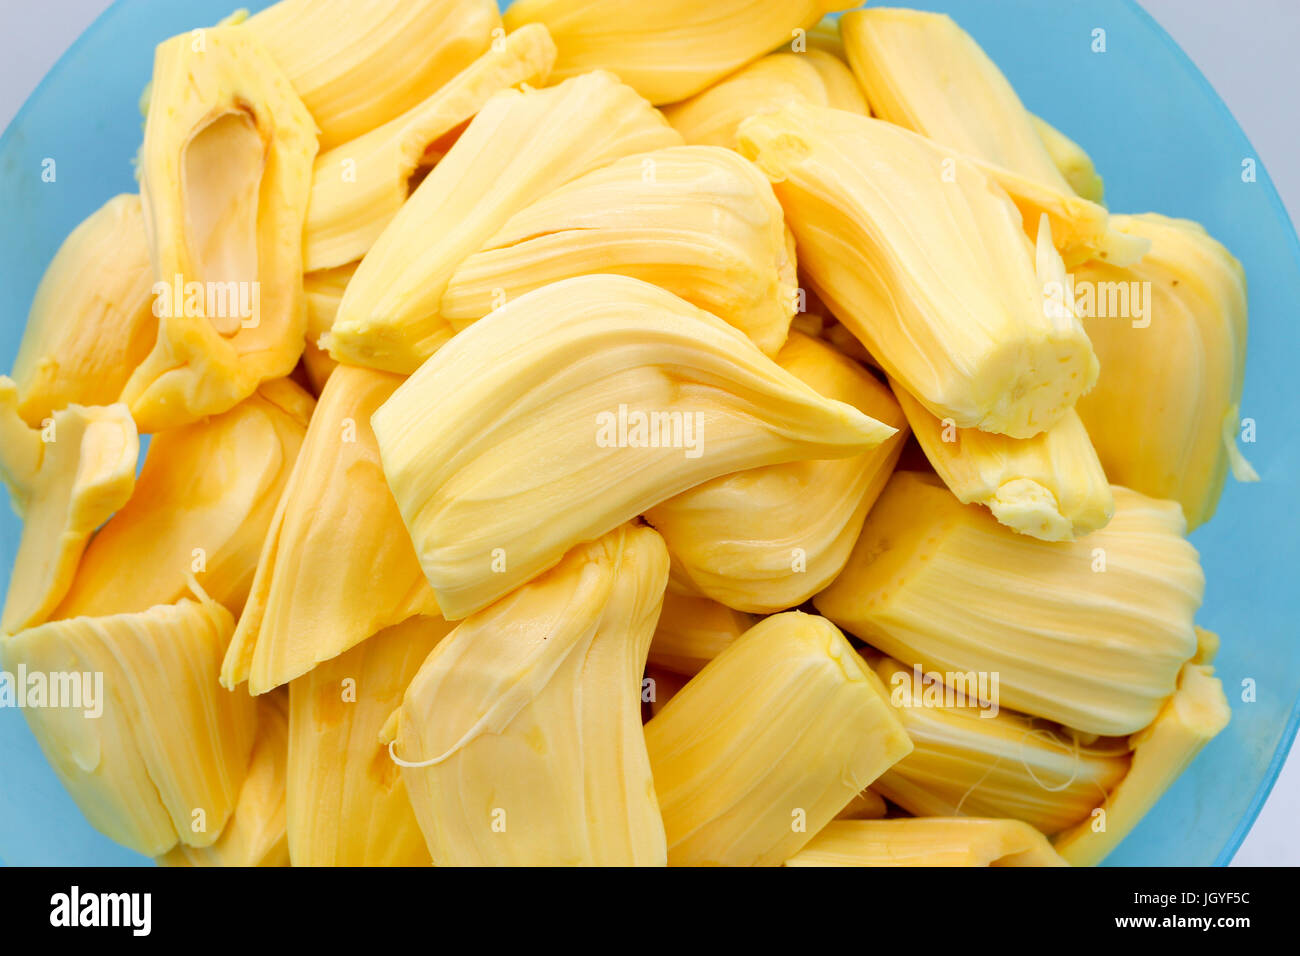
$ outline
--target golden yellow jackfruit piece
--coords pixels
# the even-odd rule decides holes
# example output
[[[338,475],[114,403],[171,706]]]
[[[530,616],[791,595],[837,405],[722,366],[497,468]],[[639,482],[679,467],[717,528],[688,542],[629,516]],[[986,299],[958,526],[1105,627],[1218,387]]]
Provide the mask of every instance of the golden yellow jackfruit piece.
[[[421,665],[452,626],[438,618],[414,617],[379,632],[340,656],[319,665],[290,684],[290,755],[288,777],[289,848],[294,866],[429,866],[430,856],[409,801],[399,765],[393,762],[378,735]]]
[[[872,785],[880,794],[917,816],[1007,817],[1021,820],[1050,835],[1082,820],[1128,771],[1128,749],[1123,739],[1101,739],[1087,746],[1054,724],[1025,717],[997,706],[996,684],[990,701],[980,701],[977,688],[954,679],[952,687],[883,657],[873,667],[888,689],[890,699],[915,749]]]
[[[688,98],[779,45],[790,43],[796,34],[816,25],[823,15],[855,6],[848,0],[714,0],[709,4],[680,0],[664,0],[656,5],[651,15],[637,0],[514,0],[503,18],[507,29],[513,31],[530,22],[545,23],[560,50],[553,77],[560,80],[595,69],[610,70],[654,104],[672,103]]]
[[[802,38],[804,50],[816,49],[835,56],[842,61],[848,62],[841,35],[840,24],[840,18],[826,15],[812,27],[806,30]],[[797,42],[798,38],[791,43]]]
[[[679,594],[670,586],[664,597],[663,605],[649,653],[649,661],[660,668],[680,674],[694,675],[757,621],[753,616],[730,608],[708,598]]]
[[[0,620],[0,635],[11,634],[44,622],[70,589],[80,558],[92,533],[131,497],[139,448],[135,426],[125,405],[87,407],[73,405],[55,412],[41,429],[28,429],[16,411],[16,385],[10,378],[0,376],[0,430],[7,440],[0,450],[0,467],[24,521]]]
[[[1018,439],[973,429],[958,429],[950,419],[942,423],[904,389],[896,384],[893,391],[930,463],[960,502],[986,505],[999,522],[1016,531],[1046,541],[1070,541],[1106,525],[1114,511],[1114,499],[1088,432],[1074,409],[1068,410],[1054,425],[1030,439]]]
[[[1217,634],[1197,626],[1195,629],[1197,637],[1197,653],[1192,659],[1192,663],[1202,665],[1212,665],[1220,646],[1220,639]]]
[[[940,418],[952,418],[957,425],[1028,438],[1054,424],[1096,380],[1097,363],[1082,327],[1068,308],[1048,309],[1043,283],[1065,273],[1060,258],[1041,243],[1037,253],[1024,235],[1017,209],[991,179],[972,164],[897,126],[843,111],[799,106],[749,118],[740,127],[739,148],[770,176],[798,245],[800,264],[819,295],[889,373]],[[945,182],[944,169],[955,171]]]
[[[62,243],[37,288],[12,373],[20,396],[19,413],[29,425],[38,426],[56,410],[72,404],[105,406],[117,401],[132,370],[149,354],[157,329],[152,310],[153,279],[139,196],[123,194],[112,198],[75,228]]]
[[[1080,401],[1078,410],[1110,479],[1149,495],[1179,501],[1192,530],[1213,516],[1229,469],[1240,482],[1258,478],[1236,447],[1245,364],[1247,332],[1247,294],[1245,274],[1239,262],[1197,223],[1150,214],[1112,217],[1118,231],[1150,241],[1152,250],[1137,264],[1123,269],[1094,260],[1075,270],[1071,291],[1103,368],[1097,387]]]
[[[260,698],[257,709],[257,729],[247,772],[233,812],[216,842],[207,847],[197,848],[181,843],[156,861],[162,866],[265,867],[284,867],[290,864],[286,827],[286,768],[288,748],[288,720],[286,694],[272,694]]]
[[[836,816],[835,820],[859,820],[883,818],[888,811],[884,798],[868,787],[856,795]]]
[[[311,397],[287,379],[265,383],[253,396],[226,413],[201,422],[154,435],[132,497],[94,537],[84,553],[70,590],[53,615],[57,618],[139,612],[158,604],[172,604],[188,592],[187,576],[192,573],[213,598],[238,615],[249,592],[261,547],[304,435],[313,405]]]
[[[821,617],[790,611],[762,620],[708,664],[644,728],[667,838],[669,862],[675,865],[777,865],[795,854],[878,776],[913,748],[887,700],[885,689],[836,627]]]
[[[1115,515],[1106,527],[1074,542],[1044,542],[1010,531],[980,507],[960,504],[936,476],[898,471],[871,511],[843,574],[814,600],[820,613],[905,665],[941,672],[998,674],[1000,705],[1095,735],[1128,735],[1149,723],[1173,691],[1180,666],[1197,651],[1192,619],[1203,597],[1204,581],[1195,549],[1184,539],[1185,525],[1179,507],[1114,485]]]
[[[680,137],[654,108],[610,73],[589,73],[543,90],[506,90],[492,97],[398,212],[363,259],[345,293],[332,329],[324,340],[334,359],[409,374],[449,339],[455,330],[439,312],[446,286],[458,266],[523,208],[569,181],[627,155],[681,144]]]
[[[497,6],[490,0],[314,0],[282,0],[247,20],[247,25],[285,71],[321,131],[321,149],[327,149],[366,133],[410,109],[450,80],[488,48],[502,26]]]
[[[316,395],[320,395],[329,376],[338,363],[318,344],[321,338],[331,328],[344,292],[356,270],[357,263],[351,263],[347,265],[304,275],[304,288],[307,304],[307,335],[302,361],[311,385]]]
[[[781,209],[767,180],[756,167],[730,150],[709,146],[677,146],[626,157],[571,181],[513,216],[498,232],[454,271],[443,296],[441,312],[456,329],[462,328],[523,293],[561,279],[594,272],[627,275],[658,285],[746,333],[767,355],[775,355],[784,343],[796,305],[797,275]]]
[[[312,271],[336,267],[361,259],[407,199],[418,168],[431,162],[428,152],[459,131],[495,92],[525,83],[542,86],[555,57],[555,46],[543,26],[532,25],[505,37],[422,102],[379,127],[324,152],[316,158],[304,240],[305,269]]]
[[[1213,668],[1189,662],[1181,671],[1176,692],[1166,703],[1151,725],[1131,738],[1133,753],[1130,771],[1088,819],[1058,836],[1054,842],[1057,852],[1073,866],[1089,866],[1099,864],[1139,822],[1194,759],[1203,747],[1229,723],[1231,712],[1220,681],[1213,676]]]
[[[867,514],[891,474],[907,437],[907,421],[890,391],[861,366],[817,340],[793,331],[775,362],[825,397],[854,406],[864,414],[899,430],[872,450],[849,458],[789,462],[733,473],[697,486],[646,511],[646,520],[664,536],[675,564],[699,592],[731,608],[756,613],[769,613],[798,606],[828,585],[845,565]]]
[[[222,682],[230,689],[247,680],[249,693],[259,695],[302,675],[319,663],[335,657],[379,631],[417,614],[438,615],[437,603],[421,569],[384,476],[369,416],[402,384],[399,376],[343,365],[330,374],[264,541],[249,596],[223,665]]]
[[[461,332],[406,381],[372,417],[385,473],[443,615],[452,621],[478,610],[555,564],[572,546],[596,538],[695,484],[738,470],[790,460],[854,456],[879,445],[895,431],[851,406],[824,397],[761,353],[743,333],[662,289],[629,277],[595,274],[557,282],[517,298]]]
[[[254,392],[259,383],[291,373],[302,351],[306,325],[302,285],[302,235],[316,150],[315,125],[287,79],[246,26],[227,26],[181,35],[158,45],[140,169],[143,208],[155,278],[153,310],[158,317],[158,335],[152,351],[134,371],[121,393],[143,433],[175,427],[228,410]]]
[[[931,818],[835,821],[824,827],[802,851],[785,862],[785,866],[908,867],[1067,866],[1043,835],[1027,824],[1016,820],[969,818]]]
[[[1031,114],[1031,120],[1055,166],[1076,194],[1092,202],[1099,203],[1104,202],[1104,183],[1102,177],[1098,174],[1090,157],[1080,145],[1040,117]]]
[[[462,623],[434,649],[411,683],[383,734],[403,766],[403,777],[435,865],[664,865],[665,843],[641,722],[641,680],[667,577],[668,557],[659,535],[644,526],[625,525],[595,541],[576,547],[552,570]]]
[[[27,706],[23,713],[51,765],[91,825],[112,839],[147,856],[161,856],[179,843],[202,848],[216,842],[236,806],[247,769],[257,721],[253,699],[224,691],[217,680],[222,653],[235,625],[229,612],[205,597],[138,613],[54,621],[9,637],[4,649],[6,666],[48,676],[52,703],[55,687],[72,698],[65,706]]]

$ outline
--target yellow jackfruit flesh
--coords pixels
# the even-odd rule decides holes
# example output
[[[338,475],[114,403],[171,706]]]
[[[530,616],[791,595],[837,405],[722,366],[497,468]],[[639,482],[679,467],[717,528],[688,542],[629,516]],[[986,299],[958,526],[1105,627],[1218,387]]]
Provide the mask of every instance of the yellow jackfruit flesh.
[[[134,371],[121,394],[143,433],[171,428],[226,411],[253,393],[259,383],[291,373],[302,351],[306,325],[302,285],[302,236],[316,148],[314,123],[284,75],[245,26],[227,26],[174,37],[157,48],[141,166],[142,202],[156,284],[157,338],[152,351]]]
[[[1049,247],[1036,250],[1025,237],[1017,209],[992,180],[963,158],[950,156],[928,140],[890,124],[838,110],[793,106],[747,119],[740,127],[739,148],[771,177],[798,245],[800,264],[819,295],[886,371],[939,418],[952,418],[956,424],[1026,439],[1052,426],[1095,381],[1099,366],[1082,328],[1068,307],[1048,309],[1044,283],[1064,277],[1064,265]],[[947,167],[956,174],[945,182]]]
[[[1114,485],[1115,513],[1108,526],[1074,542],[1044,542],[1010,531],[980,507],[960,504],[936,476],[898,471],[877,501],[842,575],[814,600],[820,613],[905,665],[941,672],[998,674],[1001,705],[1091,734],[1114,736],[1129,734],[1149,724],[1174,689],[1180,666],[1197,652],[1192,619],[1203,598],[1204,582],[1196,551],[1184,538],[1185,527],[1179,507]]]
[[[796,32],[815,26],[824,14],[854,7],[850,0],[715,0],[708,4],[682,0],[661,0],[650,14],[634,0],[514,0],[503,18],[507,29],[513,31],[530,22],[546,24],[560,50],[553,77],[562,79],[597,69],[610,70],[655,105],[684,100],[780,45],[790,43]]]
[[[885,689],[836,627],[821,617],[790,611],[762,620],[708,664],[644,727],[668,844],[668,860],[674,865],[778,865],[795,854],[881,773],[911,751],[912,745],[887,700]]]
[[[649,662],[662,669],[685,675],[694,675],[757,621],[753,616],[730,608],[707,598],[677,594],[670,585],[664,597],[663,605],[649,653]]]
[[[326,150],[376,128],[418,104],[485,52],[502,23],[493,0],[303,0],[282,0],[247,20],[247,26],[284,70],[321,131],[321,148]]]
[[[317,406],[263,544],[248,599],[225,660],[221,680],[230,689],[247,680],[249,694],[261,694],[290,681],[384,629],[417,614],[438,615],[438,606],[421,569],[382,471],[369,417],[402,382],[396,375],[342,365],[331,374]]]
[[[1076,194],[1092,202],[1099,203],[1104,202],[1104,183],[1102,177],[1098,174],[1090,157],[1082,147],[1042,118],[1031,114],[1031,120],[1055,166]]]
[[[572,546],[599,536],[694,485],[741,469],[805,458],[849,457],[873,449],[895,431],[844,403],[824,397],[769,359],[744,334],[656,286],[623,276],[597,275],[564,280],[523,295],[462,331],[403,384],[372,418],[385,473],[443,615],[453,621],[484,607],[558,561]]]
[[[49,762],[91,825],[112,839],[147,856],[162,856],[179,843],[203,848],[217,841],[237,802],[248,767],[257,722],[253,699],[224,691],[217,682],[220,660],[235,624],[229,612],[207,598],[157,606],[140,613],[54,621],[9,637],[4,649],[8,667],[81,678],[85,706],[29,706],[23,711]]]
[[[555,48],[544,27],[534,24],[504,38],[498,48],[492,47],[417,106],[361,136],[321,153],[316,159],[304,241],[305,269],[312,271],[341,266],[362,258],[408,197],[416,170],[428,162],[427,152],[467,123],[495,92],[525,83],[542,86],[555,58]]]
[[[70,232],[47,268],[33,300],[12,374],[20,395],[19,414],[34,428],[55,411],[71,404],[106,406],[117,401],[131,372],[149,353],[157,330],[152,309],[153,278],[139,196],[120,194],[107,202]]]
[[[405,374],[413,371],[456,331],[440,313],[441,299],[456,268],[519,211],[563,184],[621,157],[682,143],[680,137],[656,110],[610,73],[590,73],[542,90],[506,90],[490,98],[456,142],[404,204],[366,254],[345,293],[332,329],[324,339],[334,359]]]
[[[436,617],[414,617],[381,631],[345,653],[319,665],[290,684],[290,749],[288,776],[289,850],[294,866],[429,866],[430,856],[410,803],[400,769],[378,736],[423,661],[452,627]]]
[[[594,272],[627,275],[658,285],[744,331],[767,355],[775,355],[784,342],[796,304],[797,270],[787,242],[782,211],[767,180],[754,166],[730,150],[709,146],[678,146],[626,157],[574,180],[514,215],[495,235],[456,269],[443,296],[441,312],[455,328],[463,327],[523,293],[561,279]]]
[[[1110,479],[1152,496],[1177,500],[1192,530],[1213,516],[1229,470],[1239,482],[1258,479],[1236,446],[1245,365],[1247,330],[1246,278],[1240,263],[1198,224],[1151,214],[1112,217],[1117,230],[1150,241],[1152,250],[1136,265],[1121,269],[1095,259],[1074,271],[1074,292],[1081,317],[1103,367],[1097,387],[1080,401],[1077,411],[1093,437],[1099,457]]]
[[[302,361],[315,395],[320,395],[329,376],[338,363],[318,344],[322,336],[330,330],[346,287],[356,270],[356,262],[347,265],[304,275],[304,288],[307,304],[307,336]]]
[[[1065,866],[1069,865],[1056,853],[1043,835],[1027,824],[1016,820],[1000,819],[930,817],[909,819],[834,821],[818,833],[804,850],[785,862],[785,866],[908,867]]]
[[[55,618],[141,612],[155,605],[174,603],[187,592],[187,575],[193,574],[206,591],[233,614],[239,613],[249,592],[262,544],[304,435],[313,404],[311,397],[287,379],[265,383],[254,395],[230,411],[198,423],[154,435],[132,497],[94,537],[84,553],[69,592],[53,614]]]
[[[888,811],[884,798],[868,787],[857,795],[836,815],[835,820],[854,820],[877,819],[884,817]]]
[[[665,841],[641,721],[641,679],[667,577],[668,555],[658,535],[644,526],[625,525],[597,540],[575,548],[557,567],[462,623],[435,648],[416,675],[384,732],[399,760],[412,805],[436,865],[664,865]]]
[[[676,565],[698,591],[731,608],[754,613],[769,613],[800,605],[830,583],[844,566],[867,514],[891,474],[907,437],[907,422],[889,390],[858,364],[816,339],[794,332],[776,358],[777,364],[825,397],[857,407],[862,413],[899,430],[879,446],[850,458],[788,462],[730,474],[697,486],[648,510],[645,519],[663,535]]]

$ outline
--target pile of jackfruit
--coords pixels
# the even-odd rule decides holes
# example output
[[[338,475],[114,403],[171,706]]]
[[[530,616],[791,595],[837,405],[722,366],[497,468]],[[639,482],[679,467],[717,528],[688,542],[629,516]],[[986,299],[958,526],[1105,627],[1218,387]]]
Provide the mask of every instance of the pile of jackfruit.
[[[1089,155],[1027,109],[977,43],[948,17],[894,8],[848,12],[840,0],[664,0],[519,0],[501,17],[491,0],[287,0],[158,45],[138,166],[140,194],[114,197],[69,234],[41,282],[11,378],[0,379],[0,469],[25,525],[2,616],[4,663],[30,672],[103,674],[103,715],[47,706],[23,711],[51,764],[95,828],[166,865],[1080,865],[1100,862],[1229,719],[1212,663],[1219,639],[1194,625],[1205,582],[1187,531],[1211,518],[1227,476],[1256,477],[1235,446],[1246,344],[1246,287],[1241,265],[1198,225],[1153,214],[1111,215]]]

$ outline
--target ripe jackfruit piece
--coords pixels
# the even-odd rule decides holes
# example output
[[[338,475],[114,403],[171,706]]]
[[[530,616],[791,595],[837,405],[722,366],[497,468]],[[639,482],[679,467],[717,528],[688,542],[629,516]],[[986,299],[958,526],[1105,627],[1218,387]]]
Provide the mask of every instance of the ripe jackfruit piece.
[[[456,331],[439,312],[446,285],[459,265],[508,222],[512,215],[560,186],[621,157],[682,143],[680,137],[656,110],[610,73],[590,73],[542,90],[505,90],[490,98],[456,142],[404,204],[363,259],[342,300],[334,325],[324,341],[334,359],[400,373],[411,373]]]
[[[1197,653],[1192,659],[1192,663],[1203,665],[1212,665],[1220,646],[1220,639],[1217,634],[1197,626],[1195,629],[1197,637]]]
[[[907,421],[890,391],[861,366],[817,340],[793,331],[775,362],[828,399],[844,402],[899,431],[875,448],[850,458],[788,462],[729,474],[697,486],[648,510],[645,519],[663,535],[676,565],[698,591],[731,608],[756,613],[769,613],[800,605],[829,584],[845,565],[867,514],[891,474],[907,437]]]
[[[331,328],[344,292],[356,269],[358,263],[351,263],[347,265],[304,275],[304,288],[307,305],[307,335],[302,361],[314,393],[319,397],[330,374],[337,364],[319,344],[320,339]]]
[[[1179,675],[1178,688],[1149,727],[1133,736],[1130,742],[1133,747],[1132,763],[1128,773],[1090,817],[1056,838],[1055,849],[1073,866],[1089,866],[1099,864],[1141,820],[1208,742],[1227,726],[1231,712],[1220,681],[1213,676],[1213,668],[1188,662]]]
[[[793,855],[879,775],[913,748],[887,700],[885,689],[836,627],[822,617],[789,611],[762,620],[708,664],[644,728],[667,838],[669,862],[674,865],[778,865]]]
[[[497,6],[489,0],[306,0],[282,0],[247,20],[247,27],[281,65],[321,131],[321,149],[328,149],[357,137],[406,112],[449,81],[489,48],[502,26]]]
[[[442,300],[442,313],[458,330],[529,290],[566,278],[594,272],[628,275],[662,287],[746,333],[770,357],[784,344],[796,304],[797,272],[780,207],[767,180],[756,167],[732,151],[716,147],[677,146],[623,158],[572,181],[513,216],[490,240],[455,269]]]
[[[911,813],[921,816],[1007,817],[1023,821],[1050,835],[1083,820],[1129,769],[1128,748],[1123,739],[1101,739],[1086,745],[1058,726],[996,707],[996,685],[991,701],[980,702],[977,692],[978,677],[968,685],[931,683],[891,659],[880,658],[873,668],[888,688],[890,700],[915,749],[872,785],[879,793]]]
[[[1044,542],[1010,531],[980,507],[960,504],[936,476],[898,471],[877,501],[842,575],[814,600],[820,613],[905,665],[937,671],[998,673],[1000,704],[1092,735],[1127,735],[1150,723],[1174,689],[1179,667],[1197,651],[1192,618],[1203,597],[1204,581],[1195,549],[1184,539],[1185,524],[1178,506],[1114,485],[1115,515],[1107,526],[1075,542]]]
[[[16,412],[16,387],[12,380],[0,375],[0,416],[7,420],[2,430],[8,440],[0,450],[0,471],[4,471],[6,484],[14,488],[24,523],[0,620],[0,635],[8,635],[44,622],[69,590],[86,544],[93,532],[131,497],[139,448],[137,432],[127,409],[122,403],[100,408],[73,405],[55,412],[42,429],[29,429]]]
[[[847,457],[875,448],[895,431],[844,403],[825,398],[769,359],[740,331],[656,286],[623,276],[595,275],[564,280],[523,295],[465,329],[407,380],[371,418],[385,473],[443,615],[454,621],[484,607],[558,562],[573,545],[592,540],[695,484],[741,469],[803,458]]]
[[[399,766],[393,762],[378,735],[424,661],[452,626],[435,617],[413,617],[379,632],[343,654],[321,664],[290,684],[290,751],[288,781],[289,848],[294,866],[428,866],[432,860],[409,801]]]
[[[798,244],[800,264],[822,298],[888,373],[940,418],[952,418],[957,425],[1027,438],[1052,426],[1096,380],[1098,365],[1083,329],[1068,308],[1047,309],[1043,283],[1065,273],[1059,257],[1026,241],[1016,208],[990,179],[966,159],[949,156],[927,140],[891,124],[837,110],[794,106],[749,118],[740,126],[739,149],[768,173]],[[956,181],[943,181],[944,162],[952,163]]]
[[[83,689],[92,684],[91,675],[103,675],[92,696],[67,707],[26,707],[24,713],[50,764],[90,823],[109,838],[147,856],[162,856],[179,843],[202,848],[216,842],[235,808],[248,767],[257,722],[253,699],[222,690],[217,679],[222,654],[235,624],[229,612],[205,596],[136,613],[55,621],[19,633],[6,641],[5,656],[8,666],[65,678],[80,677]]]
[[[678,594],[670,586],[664,597],[663,605],[649,653],[649,661],[658,668],[690,676],[696,673],[757,621],[753,616],[733,609],[707,598]]]
[[[1017,439],[973,429],[958,429],[950,420],[942,423],[904,389],[896,384],[893,391],[930,463],[959,501],[987,506],[997,520],[1015,531],[1046,541],[1071,541],[1104,526],[1113,514],[1114,502],[1110,487],[1088,433],[1075,410],[1068,410],[1053,426],[1029,439]]]
[[[429,151],[457,133],[494,93],[525,83],[543,86],[555,57],[555,46],[543,26],[534,24],[504,38],[416,106],[379,127],[324,152],[316,158],[304,240],[305,268],[312,271],[340,266],[362,258],[406,200],[419,167],[430,164]]]
[[[931,818],[835,821],[826,826],[803,850],[785,862],[785,866],[906,867],[1017,867],[1068,866],[1042,834],[1023,822],[1008,819],[952,818]]]
[[[641,721],[641,680],[667,578],[668,555],[658,534],[643,526],[625,525],[598,539],[574,548],[557,567],[462,623],[433,650],[411,683],[382,736],[391,743],[435,865],[664,865],[665,842]]]
[[[835,820],[859,820],[883,818],[888,811],[884,798],[868,787],[856,795],[836,816]]]
[[[234,614],[240,613],[248,594],[262,544],[305,432],[313,401],[302,389],[285,379],[264,384],[254,395],[225,414],[153,436],[132,498],[104,525],[86,549],[69,592],[54,613],[55,619],[143,611],[155,605],[174,603],[187,592],[187,576],[193,573],[209,594]]]
[[[1179,501],[1192,530],[1213,516],[1229,469],[1238,481],[1255,481],[1258,477],[1236,447],[1247,341],[1247,294],[1245,274],[1239,262],[1197,223],[1150,214],[1113,217],[1117,229],[1151,242],[1151,251],[1136,265],[1121,269],[1095,260],[1075,271],[1073,290],[1081,316],[1104,369],[1096,388],[1079,402],[1078,413],[1092,435],[1100,459],[1110,479],[1152,496]]]
[[[154,271],[158,335],[152,351],[130,376],[122,394],[142,432],[160,431],[226,411],[253,393],[259,383],[291,373],[304,346],[305,310],[302,289],[302,235],[316,150],[315,125],[287,79],[245,26],[226,26],[176,37],[158,45],[140,169],[143,208]]]
[[[222,681],[230,689],[247,680],[249,693],[259,695],[302,675],[319,663],[335,657],[379,631],[416,614],[438,615],[438,607],[418,562],[382,470],[369,416],[401,385],[401,378],[369,369],[341,365],[331,375],[313,415],[264,541],[249,596],[223,664]]]
[[[1055,166],[1076,194],[1092,202],[1099,203],[1104,202],[1104,183],[1102,177],[1098,174],[1090,157],[1080,145],[1040,117],[1031,114],[1031,120]]]
[[[805,50],[814,49],[828,53],[847,63],[847,56],[842,39],[840,25],[840,18],[826,15],[812,27],[806,30],[802,40]]]
[[[789,44],[795,31],[813,27],[824,14],[852,8],[850,0],[714,0],[709,5],[685,0],[663,0],[650,15],[638,0],[514,0],[503,19],[510,32],[527,23],[540,22],[548,27],[560,51],[553,76],[561,80],[596,69],[610,70],[656,106],[688,98],[781,44]]]
[[[203,848],[194,848],[181,843],[158,859],[159,865],[178,867],[284,867],[290,864],[286,830],[286,769],[288,746],[288,720],[286,694],[265,695],[258,701],[256,735],[247,771],[233,813],[215,843]]]
[[[19,413],[33,427],[67,405],[106,406],[116,402],[131,372],[149,354],[157,329],[152,310],[153,279],[139,196],[123,194],[112,198],[75,228],[64,241],[43,275],[32,304],[12,374],[20,396]]]

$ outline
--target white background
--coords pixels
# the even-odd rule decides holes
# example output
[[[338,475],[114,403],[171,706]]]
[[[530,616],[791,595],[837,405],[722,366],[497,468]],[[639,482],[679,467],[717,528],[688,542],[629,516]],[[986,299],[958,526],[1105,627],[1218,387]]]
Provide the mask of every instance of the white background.
[[[1300,5],[1291,0],[1140,0],[1199,66],[1236,116],[1275,182],[1294,221],[1300,222],[1300,139],[1293,97],[1300,88]],[[110,0],[0,0],[0,129],[5,126],[52,64],[92,20],[110,5]],[[1292,753],[1275,788],[1232,865],[1300,865],[1300,755]]]

